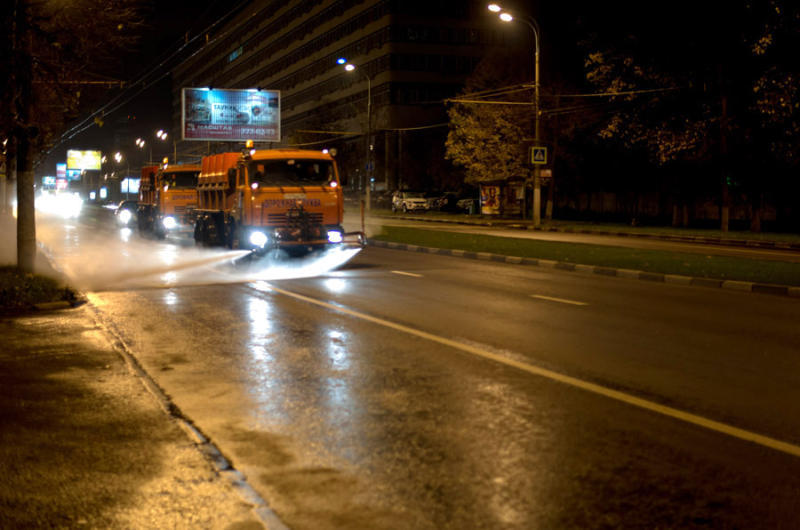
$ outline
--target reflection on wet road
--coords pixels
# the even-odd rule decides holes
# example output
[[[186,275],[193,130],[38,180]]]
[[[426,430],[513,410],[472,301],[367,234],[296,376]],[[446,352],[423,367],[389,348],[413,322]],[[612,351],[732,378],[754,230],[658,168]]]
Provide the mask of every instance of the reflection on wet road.
[[[800,315],[796,301],[687,288],[668,291],[660,285],[369,248],[337,270],[296,279],[257,278],[244,283],[226,271],[204,285],[159,282],[162,288],[120,290],[108,285],[90,297],[144,367],[190,419],[219,446],[290,528],[460,528],[775,527],[797,521],[800,460],[796,457],[593,393],[547,375],[561,374],[796,444],[800,439],[796,318]],[[180,263],[196,249],[154,250],[158,264]],[[579,301],[587,305],[554,303],[551,299]],[[80,232],[66,239],[82,246]],[[539,374],[520,369],[522,365],[540,368]]]

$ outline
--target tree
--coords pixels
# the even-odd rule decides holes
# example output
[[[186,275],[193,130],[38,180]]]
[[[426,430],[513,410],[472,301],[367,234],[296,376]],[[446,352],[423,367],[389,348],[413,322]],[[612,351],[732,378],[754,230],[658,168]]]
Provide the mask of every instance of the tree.
[[[531,138],[532,110],[531,89],[522,86],[524,71],[517,66],[526,59],[506,53],[496,51],[484,57],[466,83],[464,91],[453,102],[448,110],[450,129],[446,143],[446,157],[456,165],[465,167],[466,182],[473,184],[484,181],[503,180],[513,177],[530,177],[530,171],[525,165],[525,140]]]
[[[631,11],[628,19],[600,21],[587,42],[586,79],[603,91],[619,94],[611,100],[614,105],[600,136],[630,148],[644,147],[655,164],[663,166],[675,162],[712,166],[717,169],[721,185],[721,230],[728,230],[728,190],[731,183],[746,178],[746,150],[737,149],[752,142],[753,125],[749,110],[752,100],[752,90],[749,82],[755,65],[747,46],[747,31],[754,25],[744,1],[728,3],[723,10],[715,5],[681,2],[671,4],[658,13]]]
[[[800,68],[796,59],[796,52],[800,45],[800,6],[786,0],[770,0],[751,7],[756,19],[765,21],[760,27],[761,31],[755,34],[752,43],[752,53],[759,59],[760,71],[753,82],[754,104],[761,125],[767,133],[769,153],[777,163],[789,167],[797,167],[800,162]]]
[[[17,266],[23,272],[32,272],[36,253],[33,170],[36,159],[53,140],[54,136],[75,113],[81,101],[80,88],[92,74],[90,68],[107,64],[112,52],[135,42],[135,36],[131,30],[141,25],[135,0],[53,0],[38,2],[27,0],[14,0],[3,12],[3,29],[10,37],[7,59],[3,62],[8,82],[0,94],[3,109],[9,110],[0,117],[0,128],[13,145],[17,171]]]

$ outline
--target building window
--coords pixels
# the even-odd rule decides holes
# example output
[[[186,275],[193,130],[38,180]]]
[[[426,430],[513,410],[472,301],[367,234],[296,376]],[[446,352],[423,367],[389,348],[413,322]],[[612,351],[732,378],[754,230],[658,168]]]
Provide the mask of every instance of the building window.
[[[230,63],[237,59],[237,58],[241,56],[243,50],[242,46],[240,46],[228,55],[228,62]]]

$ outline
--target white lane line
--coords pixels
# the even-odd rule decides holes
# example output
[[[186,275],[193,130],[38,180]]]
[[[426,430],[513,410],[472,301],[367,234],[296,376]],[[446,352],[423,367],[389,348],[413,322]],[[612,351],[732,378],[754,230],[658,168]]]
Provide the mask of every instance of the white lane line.
[[[577,301],[559,298],[552,297],[541,295],[529,295],[532,297],[538,299],[567,304],[581,306],[585,306],[589,303]]]
[[[419,274],[401,271],[392,270],[391,273],[413,277],[423,277],[423,275]]]
[[[759,445],[800,458],[800,446],[786,442],[664,405],[556,372],[501,356],[480,348],[459,342],[366,314],[278,288],[262,282],[254,286],[258,290],[270,290],[284,295],[402,332],[432,341],[447,346],[533,374],[643,409]]]

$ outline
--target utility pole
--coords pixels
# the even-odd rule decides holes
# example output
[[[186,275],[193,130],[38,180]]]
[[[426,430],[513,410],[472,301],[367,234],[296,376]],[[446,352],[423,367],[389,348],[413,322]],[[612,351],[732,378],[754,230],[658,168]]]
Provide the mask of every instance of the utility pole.
[[[16,141],[17,181],[17,268],[24,273],[33,273],[36,252],[36,245],[33,166],[31,140],[36,131],[30,126],[30,119],[32,103],[33,76],[32,55],[32,34],[29,26],[28,15],[29,6],[26,0],[15,0],[12,34],[12,64],[11,81],[14,98],[14,134]]]

